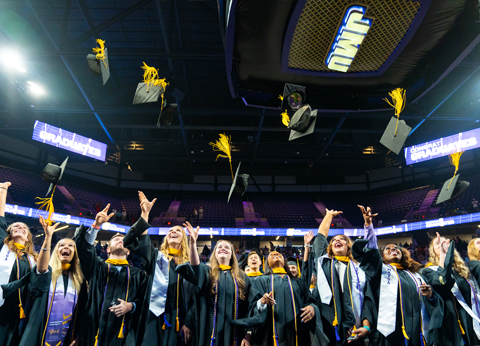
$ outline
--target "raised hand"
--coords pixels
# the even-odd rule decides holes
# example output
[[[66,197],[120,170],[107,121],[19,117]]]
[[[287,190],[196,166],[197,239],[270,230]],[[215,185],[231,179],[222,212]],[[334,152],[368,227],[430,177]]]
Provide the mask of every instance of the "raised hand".
[[[138,191],[138,192],[142,214],[145,213],[147,213],[148,214],[151,210],[153,206],[157,199],[158,198],[154,198],[152,201],[148,201],[147,197],[145,195],[142,191]]]
[[[313,231],[311,229],[309,232],[304,235],[304,244],[306,245],[310,244],[311,240],[312,241],[314,237]]]
[[[58,227],[60,223],[56,223],[52,226],[49,226],[48,224],[42,216],[40,214],[39,219],[39,221],[42,226],[44,230],[45,237],[52,237],[53,233],[54,233],[56,228]]]
[[[437,238],[436,240],[437,242],[440,246],[440,255],[446,255],[447,252],[450,244],[450,240],[448,239],[442,238],[438,232],[436,232]]]
[[[9,182],[3,182],[5,183],[0,183],[0,189],[5,191],[8,190],[9,186],[11,186],[11,183]]]
[[[190,235],[191,240],[195,242],[198,238],[198,236],[200,228],[198,225],[196,229],[192,228],[194,227],[187,221],[182,225],[188,230],[188,232]]]
[[[343,213],[343,211],[340,211],[325,209],[326,213],[326,217],[328,215],[332,215],[330,216],[334,217],[338,215]]]
[[[300,310],[304,312],[301,315],[301,320],[303,323],[307,323],[309,321],[315,316],[315,312],[313,307],[309,305],[305,307]]]
[[[357,205],[360,209],[364,218],[365,224],[365,226],[369,226],[372,225],[373,220],[373,216],[374,217],[378,216],[378,213],[374,214],[373,215],[370,207],[368,207],[366,208],[360,205]]]
[[[97,214],[95,218],[94,226],[99,227],[104,223],[109,221],[112,216],[113,218],[114,214],[115,213],[108,214],[108,209],[109,211],[110,204],[108,204],[103,210],[98,213]]]

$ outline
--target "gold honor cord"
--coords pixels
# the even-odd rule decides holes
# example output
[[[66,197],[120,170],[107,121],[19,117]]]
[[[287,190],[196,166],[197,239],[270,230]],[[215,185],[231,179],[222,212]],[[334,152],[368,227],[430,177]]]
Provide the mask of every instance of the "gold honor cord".
[[[397,88],[387,94],[392,98],[392,102],[390,102],[387,98],[383,98],[389,105],[395,109],[395,115],[397,118],[396,127],[394,135],[395,137],[397,132],[400,113],[404,110],[406,102],[406,90],[405,90],[401,88]]]
[[[216,160],[217,161],[219,157],[220,158],[228,158],[229,160],[232,177],[232,182],[234,181],[234,177],[233,172],[231,161],[231,136],[228,136],[224,134],[219,134],[220,138],[215,143],[211,142],[208,144],[212,146],[214,151],[219,151],[224,153],[226,155],[218,154]]]
[[[101,60],[104,64],[105,68],[107,68],[107,66],[105,62],[106,57],[105,54],[105,41],[100,39],[97,39],[96,41],[99,45],[101,47],[96,47],[92,49],[95,54],[96,52],[96,58],[97,60]]]
[[[156,86],[160,85],[161,87],[162,85],[164,92],[166,87],[170,83],[167,83],[165,78],[161,79],[159,77],[158,70],[153,67],[148,66],[144,61],[143,64],[142,69],[144,70],[144,74],[143,77],[144,81],[147,85],[147,92],[150,85]],[[163,92],[161,96],[162,100],[162,109],[163,107],[164,94]]]
[[[449,155],[449,158],[450,162],[455,168],[454,176],[450,179],[450,182],[447,188],[447,190],[449,189],[451,184],[457,173],[459,165],[460,158],[464,151],[462,151],[460,152],[454,153]]]
[[[52,215],[54,212],[53,198],[56,187],[55,185],[50,196],[51,197],[46,198],[34,197],[40,201],[34,203],[38,205],[39,205],[39,209],[48,211],[48,218],[44,221],[50,226],[53,222],[51,219]]]

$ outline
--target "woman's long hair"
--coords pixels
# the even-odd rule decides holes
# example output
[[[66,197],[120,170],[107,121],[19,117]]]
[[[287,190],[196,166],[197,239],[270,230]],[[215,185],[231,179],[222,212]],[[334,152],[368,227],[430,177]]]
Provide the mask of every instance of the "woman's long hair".
[[[404,248],[398,247],[402,254],[402,257],[399,264],[404,268],[409,271],[414,273],[418,273],[419,272],[421,268],[421,264],[412,259],[410,255],[410,252]],[[384,263],[387,264],[385,261],[384,252],[384,247],[381,252],[381,255]]]
[[[468,279],[470,275],[470,272],[468,268],[465,263],[456,249],[454,249],[453,269],[458,272],[459,275],[466,279]],[[434,246],[434,242],[437,238],[433,238],[430,243],[429,246],[429,262],[430,262],[434,265],[438,265],[439,263],[439,255],[435,253]]]
[[[174,226],[174,228],[176,227],[182,230],[182,234],[181,249],[182,253],[180,257],[179,258],[180,262],[176,264],[182,264],[189,261],[189,250],[188,241],[186,233],[182,227],[180,226]],[[169,255],[169,250],[168,252],[169,247],[168,240],[168,233],[164,238],[162,243],[160,247],[160,251],[166,256],[171,259],[174,256]]]
[[[23,254],[24,252],[34,257],[35,261],[37,260],[37,255],[34,250],[33,240],[32,235],[30,231],[28,226],[24,223],[20,222],[15,222],[11,224],[10,224],[7,229],[7,236],[4,240],[4,244],[8,246],[9,250],[17,254],[17,257],[21,260],[23,260]],[[14,244],[14,240],[10,237],[10,233],[14,225],[16,225],[17,224],[24,224],[27,229],[27,240],[25,243],[25,251],[23,251],[15,246]]]
[[[63,241],[67,241],[71,242],[75,245],[74,250],[74,255],[70,263],[71,267],[67,271],[72,274],[71,276],[74,288],[79,293],[83,282],[84,278],[83,274],[81,270],[79,258],[76,246],[74,241],[68,237],[57,242],[50,259],[49,264],[52,269],[52,282],[56,282],[58,278],[62,275],[63,270],[62,267],[62,263],[58,251],[60,245]]]
[[[229,241],[225,240],[218,240],[216,245],[212,251],[209,261],[211,270],[210,271],[210,280],[211,288],[210,290],[212,295],[215,294],[215,289],[216,283],[219,279],[219,270],[220,272],[219,264],[215,256],[218,245],[223,242],[228,243],[231,251],[231,258],[229,264],[231,267],[231,271],[235,276],[238,286],[240,299],[244,300],[246,299],[245,294],[246,293],[245,276],[244,272],[240,270],[235,254],[235,249],[233,245]]]
[[[479,239],[477,238],[475,238],[470,241],[468,245],[468,256],[470,260],[473,260],[480,261],[480,251],[476,248],[475,244],[475,240]]]
[[[337,235],[333,237],[332,238],[327,248],[327,253],[330,258],[332,258],[334,257],[333,248],[333,241],[335,237],[341,237],[346,241],[347,247],[347,252],[346,256],[356,263],[357,263],[353,257],[351,249],[353,245],[353,244],[352,240],[348,237],[344,235]]]

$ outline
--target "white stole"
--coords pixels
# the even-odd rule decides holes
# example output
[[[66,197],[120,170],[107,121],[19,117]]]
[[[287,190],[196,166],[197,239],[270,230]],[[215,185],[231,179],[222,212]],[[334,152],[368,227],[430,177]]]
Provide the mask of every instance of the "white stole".
[[[154,276],[151,293],[150,300],[150,304],[149,308],[152,313],[158,317],[165,311],[165,307],[168,289],[169,281],[169,272],[170,262],[167,256],[166,256],[161,252],[159,250],[154,272]]]
[[[9,283],[10,276],[16,259],[16,254],[10,250],[6,244],[3,244],[2,248],[0,251],[0,307],[3,306],[4,302],[2,285]],[[27,254],[31,268],[36,263],[33,257]]]
[[[352,280],[351,283],[353,306],[356,322],[355,324],[357,328],[361,327],[361,323],[362,303],[364,298],[363,294],[366,278],[365,274],[358,264],[350,260],[350,271]],[[328,305],[330,304],[332,297],[332,292],[322,267],[323,261],[326,258],[330,258],[327,254],[318,258],[317,273],[317,286],[322,303]],[[345,278],[339,278],[339,281],[343,281]],[[347,271],[345,275],[348,275]]]

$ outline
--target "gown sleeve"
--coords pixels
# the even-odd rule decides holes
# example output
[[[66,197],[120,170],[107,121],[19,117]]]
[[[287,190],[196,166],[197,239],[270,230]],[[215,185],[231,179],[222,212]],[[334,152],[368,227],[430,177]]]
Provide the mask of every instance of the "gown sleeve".
[[[372,225],[368,227],[365,227],[365,234],[364,239],[360,239],[355,241],[352,247],[352,254],[356,261],[360,262],[360,267],[365,273],[367,277],[371,282],[370,283],[373,290],[380,286],[381,277],[383,262],[380,252],[378,248],[376,235]]]
[[[29,291],[30,295],[34,297],[38,297],[45,293],[49,291],[51,282],[52,274],[52,269],[49,265],[47,273],[37,273],[36,266],[34,266],[30,272],[30,280]]]
[[[153,267],[151,262],[155,260],[153,257],[153,246],[151,243],[150,238],[148,234],[142,236],[142,233],[150,227],[150,224],[141,217],[140,217],[134,225],[130,229],[127,233],[124,239],[124,246],[137,255],[141,257],[143,267],[147,270],[147,274],[151,274],[149,272]]]
[[[425,277],[425,281],[442,297],[450,297],[451,293],[451,290],[455,283],[455,280],[452,274],[453,267],[454,251],[454,245],[453,241],[450,245],[445,258],[444,268],[438,267],[436,271],[428,268],[428,267],[424,269],[422,273]]]
[[[4,241],[8,235],[7,230],[7,223],[5,219],[6,218],[2,216],[1,218],[0,216],[0,249],[3,247],[4,243]]]
[[[474,277],[479,284],[480,282],[480,261],[474,260],[472,260],[467,263],[468,269],[469,267],[470,272]]]
[[[193,266],[188,262],[182,264],[177,266],[175,271],[182,276],[185,280],[193,285],[198,289],[203,292],[204,290],[209,288],[209,267],[201,262],[199,265]]]
[[[85,236],[87,229],[84,225],[80,225],[75,232],[74,239],[76,245],[81,267],[83,275],[88,282],[94,275],[97,270],[106,266],[103,260],[97,257],[95,247],[86,240]]]
[[[328,245],[327,239],[324,235],[319,233],[315,238],[313,246],[314,258],[315,261],[320,257],[326,254]]]

